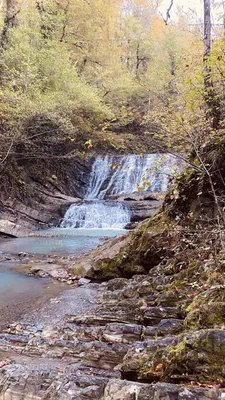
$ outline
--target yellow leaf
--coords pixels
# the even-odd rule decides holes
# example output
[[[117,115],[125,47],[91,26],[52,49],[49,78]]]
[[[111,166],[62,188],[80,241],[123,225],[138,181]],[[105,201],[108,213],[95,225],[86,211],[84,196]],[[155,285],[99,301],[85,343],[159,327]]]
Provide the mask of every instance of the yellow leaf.
[[[86,144],[84,145],[87,145],[87,148],[90,149],[93,147],[92,140],[90,139],[84,143]]]
[[[173,191],[174,199],[178,199],[179,197],[179,191],[176,189]]]

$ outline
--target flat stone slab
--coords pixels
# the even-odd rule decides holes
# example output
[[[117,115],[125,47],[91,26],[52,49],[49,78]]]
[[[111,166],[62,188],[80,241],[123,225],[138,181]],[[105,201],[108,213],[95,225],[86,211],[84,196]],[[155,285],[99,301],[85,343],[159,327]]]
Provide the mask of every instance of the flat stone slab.
[[[28,236],[30,232],[29,230],[21,226],[9,221],[10,220],[0,219],[0,234],[5,235],[11,237],[19,237]]]

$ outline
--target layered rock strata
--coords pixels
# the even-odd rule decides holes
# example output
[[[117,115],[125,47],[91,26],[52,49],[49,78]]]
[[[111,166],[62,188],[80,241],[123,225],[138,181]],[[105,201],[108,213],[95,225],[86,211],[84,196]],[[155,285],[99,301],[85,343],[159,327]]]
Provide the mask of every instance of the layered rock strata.
[[[214,329],[197,332],[189,331],[186,336],[184,319],[179,309],[184,299],[175,290],[165,291],[172,278],[156,274],[155,271],[147,275],[138,275],[129,280],[124,278],[117,278],[101,284],[91,284],[64,292],[41,310],[36,317],[27,316],[21,323],[10,325],[0,336],[0,400],[7,400],[42,400],[46,399],[63,400],[160,400],[209,400],[224,399],[220,381],[209,383],[204,376],[206,370],[212,367],[209,358],[212,353],[211,348],[219,345],[220,353],[225,355],[225,330]],[[215,370],[218,377],[223,375],[222,355],[215,365]],[[185,345],[185,359],[181,357]],[[177,363],[172,362],[177,356]],[[197,382],[201,375],[201,383]]]

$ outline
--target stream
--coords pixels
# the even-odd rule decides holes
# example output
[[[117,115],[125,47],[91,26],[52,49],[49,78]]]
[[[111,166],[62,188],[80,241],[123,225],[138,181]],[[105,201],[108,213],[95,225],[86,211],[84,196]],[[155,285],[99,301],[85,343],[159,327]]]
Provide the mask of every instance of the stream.
[[[13,318],[17,318],[25,312],[33,310],[33,307],[24,307],[31,302],[29,301],[46,300],[66,287],[53,281],[48,278],[42,279],[34,277],[29,277],[23,273],[18,273],[23,269],[23,265],[18,258],[18,253],[22,252],[26,253],[28,258],[33,255],[40,256],[53,256],[73,254],[72,255],[86,253],[96,247],[106,238],[115,236],[119,234],[123,234],[128,231],[115,229],[108,230],[100,229],[82,229],[56,228],[38,232],[45,237],[25,237],[5,240],[0,242],[0,254],[2,251],[2,257],[7,256],[14,256],[17,260],[10,262],[0,262],[0,298],[1,316],[0,327],[3,320],[8,318],[7,315],[12,315]]]

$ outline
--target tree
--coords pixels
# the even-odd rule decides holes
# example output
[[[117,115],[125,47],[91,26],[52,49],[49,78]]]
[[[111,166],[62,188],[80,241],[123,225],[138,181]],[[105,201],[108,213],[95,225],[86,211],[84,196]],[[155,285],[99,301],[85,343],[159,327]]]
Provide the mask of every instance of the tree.
[[[207,106],[206,115],[210,122],[213,129],[218,129],[220,124],[220,104],[219,97],[216,93],[214,87],[211,67],[209,58],[211,53],[211,7],[210,0],[204,0],[204,54],[203,58],[204,66],[204,95],[206,106]]]
[[[6,0],[6,11],[4,21],[3,31],[2,29],[0,44],[2,48],[4,48],[7,42],[10,28],[15,28],[18,24],[18,18],[17,18],[20,11],[20,8],[17,0]]]

